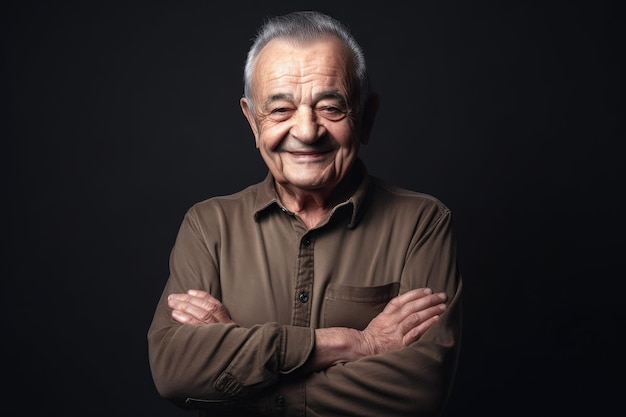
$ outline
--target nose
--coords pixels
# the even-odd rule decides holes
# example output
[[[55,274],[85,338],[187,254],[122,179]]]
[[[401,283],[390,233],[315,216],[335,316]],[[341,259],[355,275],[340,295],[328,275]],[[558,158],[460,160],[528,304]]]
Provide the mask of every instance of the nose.
[[[319,122],[316,113],[311,108],[302,106],[298,110],[294,116],[294,122],[290,132],[293,137],[304,143],[313,143],[319,139],[324,133],[324,127]]]

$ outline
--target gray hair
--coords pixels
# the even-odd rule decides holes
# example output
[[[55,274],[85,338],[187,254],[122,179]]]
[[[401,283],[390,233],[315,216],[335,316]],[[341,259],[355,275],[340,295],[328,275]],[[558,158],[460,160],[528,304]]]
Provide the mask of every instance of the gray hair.
[[[264,23],[259,29],[248,52],[244,70],[244,94],[252,107],[252,81],[254,64],[261,50],[267,43],[276,38],[284,38],[305,41],[317,39],[329,35],[333,35],[342,41],[348,48],[352,55],[354,63],[354,76],[359,86],[359,104],[363,104],[368,98],[370,91],[369,79],[363,50],[347,27],[333,17],[314,11],[296,11],[288,14],[271,18]]]

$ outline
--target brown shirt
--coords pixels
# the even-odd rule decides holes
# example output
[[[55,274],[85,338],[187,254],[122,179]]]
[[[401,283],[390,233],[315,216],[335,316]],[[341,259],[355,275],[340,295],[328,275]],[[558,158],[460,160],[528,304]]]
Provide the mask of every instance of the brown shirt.
[[[252,410],[250,415],[327,416],[373,416],[436,415],[445,403],[455,371],[461,331],[461,278],[457,265],[456,245],[450,210],[432,196],[395,187],[369,176],[360,160],[357,166],[363,173],[363,181],[352,197],[334,208],[326,220],[311,230],[280,204],[270,173],[264,181],[231,195],[212,198],[196,204],[186,213],[170,257],[170,274],[148,333],[149,358],[156,387],[164,397],[186,406],[211,409],[211,413],[234,406]],[[335,365],[323,371],[307,374],[299,371],[311,353],[314,343],[314,328],[340,326],[363,329],[394,295],[419,287],[430,287],[434,292],[445,291],[449,297],[448,308],[439,321],[418,340],[406,348]],[[168,294],[185,292],[189,289],[206,290],[221,300],[237,324],[181,325],[171,318],[166,299]]]

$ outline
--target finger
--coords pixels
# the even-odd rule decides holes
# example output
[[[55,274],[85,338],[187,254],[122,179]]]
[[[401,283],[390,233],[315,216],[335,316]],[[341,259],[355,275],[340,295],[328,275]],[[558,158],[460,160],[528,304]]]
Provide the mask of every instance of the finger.
[[[447,299],[446,293],[429,294],[429,289],[422,289],[422,291],[416,291],[407,297],[403,297],[400,301],[404,302],[403,306],[398,304],[391,308],[382,311],[389,316],[394,316],[395,321],[402,324],[402,332],[407,331],[415,325],[419,324],[416,319],[423,320],[430,318],[433,314],[429,312],[425,313],[420,313],[434,306],[441,306]],[[435,310],[436,314],[440,314],[443,310]],[[407,324],[407,319],[409,319]]]
[[[397,310],[400,309],[407,304],[411,302],[432,294],[432,290],[429,288],[418,288],[406,292],[393,298],[385,307],[383,310],[384,313],[392,313]]]
[[[447,306],[441,303],[409,314],[399,325],[408,331],[411,328],[416,326],[434,316],[442,314],[446,310]]]
[[[174,310],[178,309],[182,311],[186,310],[188,305],[190,304],[190,297],[186,294],[170,294],[168,297],[168,307]]]
[[[203,323],[194,317],[180,310],[173,310],[171,314],[172,318],[176,321],[182,324],[187,324],[198,325],[203,324]]]
[[[195,298],[208,300],[209,301],[213,300],[219,302],[219,300],[206,291],[192,289],[184,293],[173,293],[168,296],[168,298],[189,299],[193,297]]]
[[[171,294],[168,297],[168,301],[172,300],[180,302],[184,302],[196,305],[200,307],[204,307],[212,305],[212,304],[221,305],[220,301],[206,292],[198,290],[190,290],[186,293],[182,294]]]
[[[184,303],[185,304],[189,304],[194,303],[194,299],[195,297],[185,293],[176,293],[168,295],[168,306],[171,308],[175,308],[179,305]],[[195,304],[199,305],[201,302],[199,298],[195,303]]]
[[[412,343],[419,339],[424,333],[438,321],[440,317],[439,315],[435,315],[422,322],[418,325],[405,334],[402,341],[405,346],[407,346]]]
[[[173,294],[169,294],[167,300],[168,300],[168,304],[170,304],[173,302],[182,301],[186,300],[189,296],[187,294],[175,293],[171,293]]]
[[[193,319],[203,323],[234,323],[227,310],[223,304],[216,298],[206,291],[191,289],[185,294],[176,293],[168,295],[168,306],[173,310],[178,310],[193,317]]]
[[[221,304],[216,304],[185,294],[173,294],[168,297],[168,306],[173,310],[183,314],[203,323],[209,323],[218,322],[225,315],[221,311]]]
[[[218,301],[217,298],[214,297],[209,293],[205,291],[201,290],[193,289],[187,290],[187,294],[191,295],[191,296],[203,299],[209,300],[213,300]]]
[[[401,309],[406,318],[407,316],[426,309],[436,305],[444,303],[447,299],[446,293],[435,293],[437,294],[426,295],[416,299],[408,301]]]
[[[445,304],[437,304],[437,305],[430,307],[426,309],[415,312],[406,317],[398,326],[399,331],[405,336],[413,331],[413,329],[420,328],[417,330],[426,330],[419,327],[424,323],[427,322],[433,317],[441,315],[447,308]]]
[[[228,315],[225,308],[221,302],[216,298],[207,292],[200,290],[196,290],[192,289],[187,292],[188,299],[186,299],[189,303],[205,310],[217,316],[221,316],[222,319]]]
[[[200,291],[191,290],[186,294],[171,294],[168,298],[168,305],[172,308],[176,308],[184,304],[189,304],[208,311],[214,312],[218,311],[223,307],[220,301],[210,295],[210,294]],[[190,292],[194,291],[194,293]]]

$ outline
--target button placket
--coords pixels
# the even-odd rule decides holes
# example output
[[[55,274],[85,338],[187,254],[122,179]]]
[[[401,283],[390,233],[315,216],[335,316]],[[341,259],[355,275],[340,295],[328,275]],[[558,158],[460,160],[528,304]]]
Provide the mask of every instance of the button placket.
[[[295,278],[294,299],[292,320],[292,324],[298,326],[309,326],[311,321],[311,307],[312,309],[311,297],[313,285],[314,269],[314,237],[305,233],[300,239],[297,268]]]

